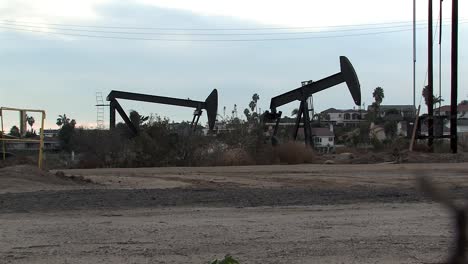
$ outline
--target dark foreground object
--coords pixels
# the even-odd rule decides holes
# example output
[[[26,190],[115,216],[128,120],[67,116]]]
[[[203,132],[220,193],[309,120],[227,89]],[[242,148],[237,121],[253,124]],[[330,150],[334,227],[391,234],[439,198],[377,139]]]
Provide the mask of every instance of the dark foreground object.
[[[95,189],[64,191],[46,191],[23,193],[9,193],[0,195],[0,213],[58,210],[93,209],[109,208],[109,209],[176,206],[239,207],[323,205],[338,204],[363,203],[414,202],[424,200],[417,191],[410,189],[403,190],[391,188],[354,188],[343,190],[337,190],[284,188],[268,189],[236,188],[196,189],[176,188],[174,189],[134,189],[130,190],[114,189]],[[464,190],[455,190],[461,194]]]

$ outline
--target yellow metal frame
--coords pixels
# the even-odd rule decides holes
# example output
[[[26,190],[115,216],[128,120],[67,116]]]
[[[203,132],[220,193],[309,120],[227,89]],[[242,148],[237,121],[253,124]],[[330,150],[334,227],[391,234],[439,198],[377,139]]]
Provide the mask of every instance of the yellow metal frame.
[[[2,141],[3,159],[4,161],[6,158],[6,142],[8,141],[21,142],[37,142],[39,143],[39,147],[38,168],[42,168],[43,153],[44,145],[44,126],[46,115],[45,111],[43,110],[31,109],[24,109],[4,107],[0,107],[0,122],[1,128],[0,141]],[[20,111],[29,112],[30,112],[42,113],[41,122],[40,140],[30,139],[20,139],[22,138],[14,139],[8,139],[4,137],[3,111],[15,111],[22,112]]]

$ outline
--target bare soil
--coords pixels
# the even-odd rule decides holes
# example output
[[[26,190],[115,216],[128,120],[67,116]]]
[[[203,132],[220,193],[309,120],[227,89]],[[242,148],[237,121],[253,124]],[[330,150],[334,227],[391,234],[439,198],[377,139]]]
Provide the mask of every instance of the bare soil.
[[[0,263],[204,263],[231,253],[243,263],[437,263],[443,261],[453,238],[450,217],[444,209],[421,196],[414,185],[416,176],[431,176],[439,185],[450,189],[453,197],[464,198],[468,190],[468,163],[426,163],[422,164],[317,165],[172,168],[109,169],[71,170],[44,172],[27,166],[0,168]]]

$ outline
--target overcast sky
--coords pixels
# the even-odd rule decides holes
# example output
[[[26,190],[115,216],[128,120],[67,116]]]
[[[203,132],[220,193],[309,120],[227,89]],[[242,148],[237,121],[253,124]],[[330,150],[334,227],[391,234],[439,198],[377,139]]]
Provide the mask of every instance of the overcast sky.
[[[350,59],[359,77],[365,106],[372,104],[372,90],[378,86],[384,87],[385,95],[384,104],[412,104],[412,38],[411,23],[392,23],[412,21],[412,0],[379,1],[371,0],[289,1],[141,0],[137,1],[99,0],[62,1],[56,0],[2,0],[0,6],[0,106],[45,109],[48,115],[47,126],[53,128],[57,115],[65,113],[76,120],[79,125],[91,127],[96,123],[95,93],[101,92],[106,96],[112,89],[197,100],[204,100],[215,87],[219,93],[219,113],[224,116],[223,107],[227,108],[226,115],[230,115],[234,104],[238,105],[238,115],[242,116],[253,93],[260,94],[259,108],[266,111],[271,97],[298,87],[303,80],[317,80],[339,72],[339,56],[344,55]],[[467,76],[468,67],[466,45],[468,29],[468,1],[460,1],[459,56],[459,99],[468,99]],[[419,103],[426,72],[427,34],[424,21],[427,17],[427,1],[418,0],[417,20],[421,20],[417,44],[417,103]],[[340,85],[314,95],[315,108],[320,111],[329,108],[353,108],[353,102],[345,85]],[[450,1],[444,1],[444,25],[442,58],[442,97],[449,103],[450,75]],[[144,114],[156,113],[176,121],[191,119],[192,109],[121,101],[126,110],[134,109]],[[288,115],[299,103],[292,103],[280,109]],[[439,1],[434,1],[434,20],[438,17]],[[302,27],[294,29],[257,30],[261,28],[281,28]],[[435,45],[435,70],[438,66],[438,51]],[[186,30],[157,30],[148,28],[177,28]],[[435,74],[436,89],[438,93],[438,70]],[[357,27],[340,27],[344,25],[362,25]],[[202,31],[189,29],[219,29]],[[256,30],[228,30],[240,28]],[[16,119],[14,115],[8,115],[8,119]],[[263,41],[237,41],[261,39]],[[116,34],[109,31],[128,32]]]

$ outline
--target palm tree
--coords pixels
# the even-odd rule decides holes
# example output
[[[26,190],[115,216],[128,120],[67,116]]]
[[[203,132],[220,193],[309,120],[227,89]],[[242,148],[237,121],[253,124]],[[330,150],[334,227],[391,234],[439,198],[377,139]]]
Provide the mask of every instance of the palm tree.
[[[35,120],[33,116],[28,116],[27,118],[27,122],[30,126],[31,128],[31,132],[33,132],[33,125],[35,122]]]
[[[57,119],[56,124],[61,127],[62,126],[69,123],[71,119],[67,118],[66,114],[62,114],[64,115],[59,115]]]
[[[249,122],[251,118],[251,116],[250,112],[248,108],[245,108],[244,110],[244,114],[246,117]]]
[[[300,109],[296,108],[292,110],[291,115],[292,116],[296,116],[298,114],[299,110]]]
[[[428,106],[429,102],[428,102],[429,97],[428,90],[428,86],[425,86],[422,91],[422,95],[424,98],[426,106]],[[444,101],[440,95],[438,96],[433,96],[433,105],[439,104],[440,103]]]
[[[255,104],[255,108],[256,112],[258,112],[257,109],[257,103],[260,98],[258,94],[256,93],[254,93],[252,97],[252,100]]]
[[[249,104],[249,107],[252,112],[254,112],[255,107],[256,109],[256,105],[255,101],[251,101]]]
[[[373,95],[374,99],[379,107],[382,102],[384,98],[384,92],[383,88],[379,87],[376,87],[374,90]]]
[[[380,106],[384,98],[384,89],[379,86],[374,89],[373,94],[372,94],[375,101],[372,105],[374,111],[376,116],[380,116]]]
[[[149,117],[150,116],[145,116],[141,115],[136,111],[135,110],[131,110],[129,116],[130,121],[134,124],[137,129],[139,129],[148,121]]]
[[[10,130],[10,131],[9,135],[16,137],[20,137],[21,135],[20,136],[20,131],[18,127],[17,126],[13,126]]]
[[[57,119],[56,123],[59,127],[63,127],[65,125],[72,125],[70,126],[75,127],[76,123],[75,119],[71,119],[66,116],[66,114],[62,114],[64,115],[59,115]]]
[[[440,104],[445,101],[444,100],[441,96],[434,96],[433,102],[435,106],[435,104]]]

